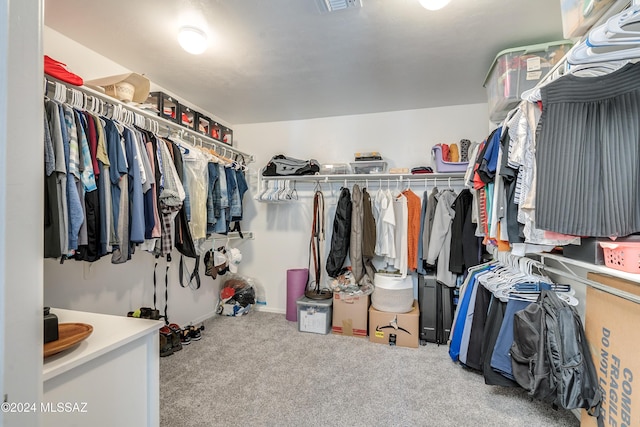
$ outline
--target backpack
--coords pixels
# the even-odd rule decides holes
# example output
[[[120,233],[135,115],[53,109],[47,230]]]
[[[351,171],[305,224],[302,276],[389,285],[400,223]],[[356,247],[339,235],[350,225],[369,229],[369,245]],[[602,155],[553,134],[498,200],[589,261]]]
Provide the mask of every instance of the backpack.
[[[314,175],[319,173],[320,169],[318,162],[314,159],[306,160],[301,160],[281,155],[276,155],[270,160],[262,172],[262,176],[279,176],[302,175]]]
[[[598,416],[598,426],[603,425],[600,407],[602,399],[598,385],[598,379],[580,317],[575,309],[560,299],[554,291],[542,290],[537,302],[530,304],[527,308],[516,313],[514,319],[514,338],[511,351],[513,374],[518,384],[527,390],[531,396],[567,409],[585,408],[590,416]]]

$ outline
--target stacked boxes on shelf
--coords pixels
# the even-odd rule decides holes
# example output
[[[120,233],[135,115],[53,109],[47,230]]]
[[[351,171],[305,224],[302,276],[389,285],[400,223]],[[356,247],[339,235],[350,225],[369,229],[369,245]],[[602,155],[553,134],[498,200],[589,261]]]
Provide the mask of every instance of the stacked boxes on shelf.
[[[159,116],[183,126],[188,129],[201,133],[216,140],[231,146],[233,145],[233,130],[220,124],[203,114],[188,107],[166,93],[157,91],[159,92],[150,92],[146,103],[152,105]]]

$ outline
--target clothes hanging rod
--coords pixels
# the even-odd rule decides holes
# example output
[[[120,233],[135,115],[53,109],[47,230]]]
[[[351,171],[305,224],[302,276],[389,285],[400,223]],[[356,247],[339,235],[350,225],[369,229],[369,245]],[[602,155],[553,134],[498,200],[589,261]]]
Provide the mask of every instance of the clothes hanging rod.
[[[248,164],[254,161],[253,155],[248,154],[234,148],[203,134],[197,132],[170,121],[151,112],[128,104],[118,100],[103,93],[85,86],[78,86],[72,85],[47,75],[44,76],[47,85],[55,86],[56,83],[61,84],[69,90],[74,90],[78,91],[84,95],[97,98],[103,101],[112,107],[119,106],[130,112],[144,117],[155,122],[172,131],[183,135],[186,134],[215,148],[244,157],[245,160]],[[44,91],[46,96],[47,90]]]
[[[557,275],[576,281],[585,285],[599,290],[635,303],[640,305],[640,297],[631,293],[613,288],[603,284],[578,276],[574,273],[561,270],[551,267],[545,265],[543,268],[545,272]]]
[[[329,182],[350,181],[354,182],[388,180],[403,182],[410,181],[425,181],[434,180],[440,182],[445,183],[449,180],[453,181],[451,182],[464,180],[464,174],[456,173],[431,173],[427,174],[345,174],[323,175],[268,176],[260,176],[264,181],[285,180],[300,182]]]

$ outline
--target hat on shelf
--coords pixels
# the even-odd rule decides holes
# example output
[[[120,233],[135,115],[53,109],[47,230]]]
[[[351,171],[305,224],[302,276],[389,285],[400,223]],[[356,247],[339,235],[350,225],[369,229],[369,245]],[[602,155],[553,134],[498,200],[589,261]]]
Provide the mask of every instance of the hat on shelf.
[[[83,86],[83,79],[79,76],[73,73],[68,70],[66,64],[60,62],[44,54],[44,73],[57,79],[70,84],[78,86]]]
[[[238,270],[238,266],[242,259],[242,255],[239,249],[235,248],[230,248],[227,252],[226,256],[228,261],[229,271],[232,273],[237,273]]]
[[[142,75],[135,73],[128,73],[119,75],[112,76],[91,80],[86,82],[87,86],[103,88],[106,94],[124,102],[130,102],[143,103],[147,100],[150,90],[150,81]]]

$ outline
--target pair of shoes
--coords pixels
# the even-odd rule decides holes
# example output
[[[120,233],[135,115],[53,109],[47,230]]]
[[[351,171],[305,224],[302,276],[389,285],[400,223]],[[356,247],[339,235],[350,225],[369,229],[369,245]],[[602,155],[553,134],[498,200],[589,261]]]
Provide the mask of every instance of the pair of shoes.
[[[170,327],[172,325],[166,326],[166,325],[160,328],[160,333],[169,337],[169,343],[170,341],[172,351],[174,352],[182,350],[182,346],[180,338],[180,333],[176,330]],[[178,329],[179,331],[179,326]]]
[[[202,325],[198,327],[192,326],[194,325],[189,325],[185,330],[189,335],[191,340],[196,341],[200,340],[202,337],[201,330],[202,332],[205,328],[203,324]]]
[[[172,332],[178,336],[181,346],[190,344],[191,340],[191,338],[189,334],[184,332],[187,330],[185,329],[180,328],[180,326],[174,323],[172,323],[167,326],[172,330]]]
[[[160,357],[165,357],[169,356],[173,354],[172,338],[172,334],[169,329],[164,327],[159,330],[160,336],[159,344],[160,350]]]

